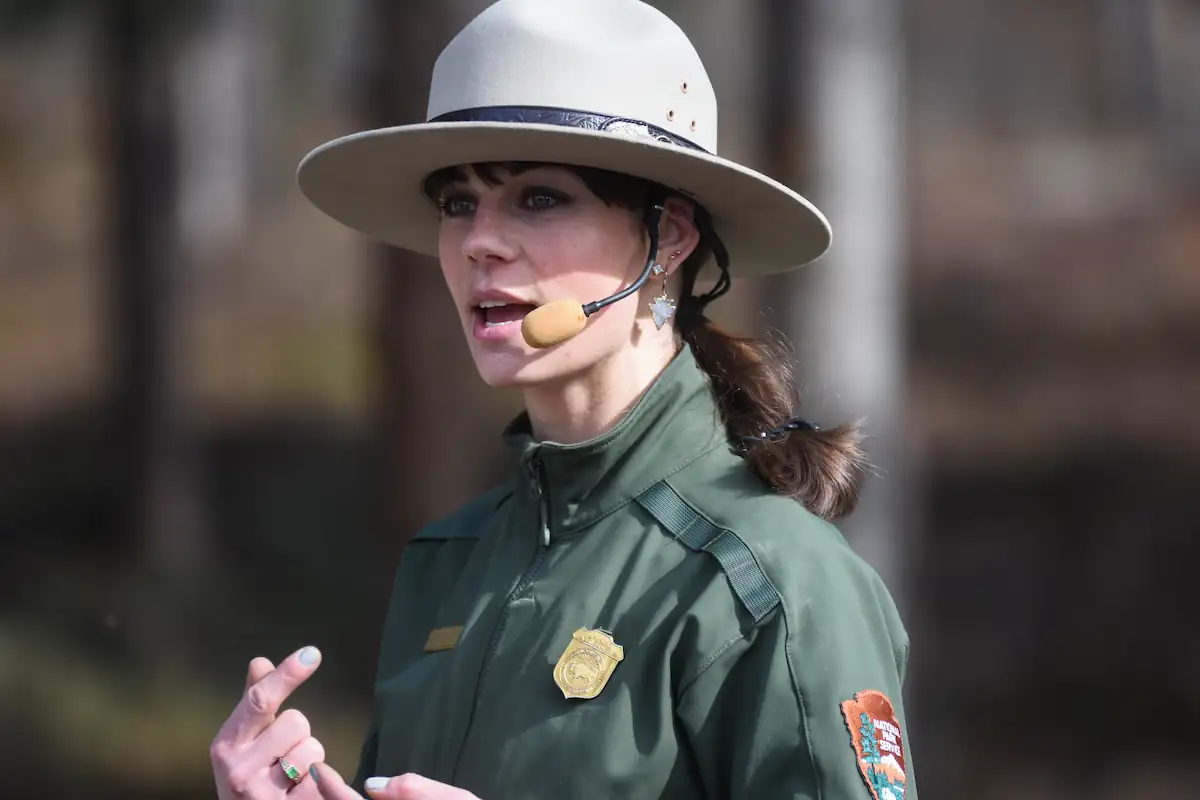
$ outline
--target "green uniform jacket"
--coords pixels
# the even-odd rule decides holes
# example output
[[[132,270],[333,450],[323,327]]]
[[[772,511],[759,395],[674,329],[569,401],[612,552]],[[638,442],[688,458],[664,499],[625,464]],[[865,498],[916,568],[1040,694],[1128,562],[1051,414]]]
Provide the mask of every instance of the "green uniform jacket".
[[[356,780],[414,772],[467,789],[482,798],[864,798],[916,800],[901,693],[909,642],[893,603],[877,575],[851,551],[837,530],[796,503],[770,492],[731,451],[706,379],[686,346],[625,418],[608,434],[576,446],[537,442],[519,421],[505,434],[520,463],[512,479],[419,533],[404,551],[383,634],[373,717]],[[624,653],[618,662],[602,642],[557,664],[580,629],[608,632]]]

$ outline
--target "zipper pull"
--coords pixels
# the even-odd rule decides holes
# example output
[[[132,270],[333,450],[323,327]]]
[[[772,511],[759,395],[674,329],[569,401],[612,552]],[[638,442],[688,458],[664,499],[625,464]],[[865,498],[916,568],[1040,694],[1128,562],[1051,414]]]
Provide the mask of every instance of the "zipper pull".
[[[537,497],[539,513],[539,520],[541,531],[542,547],[548,547],[550,543],[550,531],[548,519],[548,503],[542,483],[544,471],[540,460],[535,457],[529,464],[533,488]]]

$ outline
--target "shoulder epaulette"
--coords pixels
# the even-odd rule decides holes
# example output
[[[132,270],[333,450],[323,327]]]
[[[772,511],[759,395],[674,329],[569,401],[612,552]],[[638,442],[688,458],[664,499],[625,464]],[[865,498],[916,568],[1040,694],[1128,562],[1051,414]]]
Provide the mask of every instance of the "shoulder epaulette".
[[[716,559],[739,600],[757,623],[782,603],[779,592],[769,580],[747,544],[733,531],[717,525],[680,495],[675,489],[665,482],[659,481],[637,497],[637,502],[658,521],[660,525],[690,549],[709,553]]]

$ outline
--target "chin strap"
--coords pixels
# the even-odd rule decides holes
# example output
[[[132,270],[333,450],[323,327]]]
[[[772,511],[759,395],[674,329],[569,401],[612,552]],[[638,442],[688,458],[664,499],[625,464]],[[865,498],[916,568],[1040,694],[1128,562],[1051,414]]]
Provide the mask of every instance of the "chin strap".
[[[665,207],[665,195],[660,191],[654,191],[648,199],[643,219],[648,231],[650,242],[648,256],[643,271],[637,280],[623,290],[607,298],[583,305],[584,316],[590,316],[601,308],[616,302],[640,290],[649,278],[657,260],[660,234],[659,226]]]
[[[712,254],[719,272],[716,284],[707,292],[701,295],[693,294],[698,272],[686,277],[681,293],[680,310],[681,323],[686,327],[698,325],[702,320],[705,307],[729,291],[732,284],[728,251],[714,229],[708,212],[702,206],[697,206],[694,221],[700,234],[701,245],[708,248]]]

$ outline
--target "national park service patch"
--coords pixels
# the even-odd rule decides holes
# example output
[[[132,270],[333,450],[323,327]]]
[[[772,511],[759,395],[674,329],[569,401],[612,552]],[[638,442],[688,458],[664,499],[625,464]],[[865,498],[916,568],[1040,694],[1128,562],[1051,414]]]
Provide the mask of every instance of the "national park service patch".
[[[841,706],[858,762],[860,772],[874,800],[902,800],[906,793],[905,757],[900,727],[889,699],[880,691],[868,690],[856,694],[854,699],[844,701]]]

